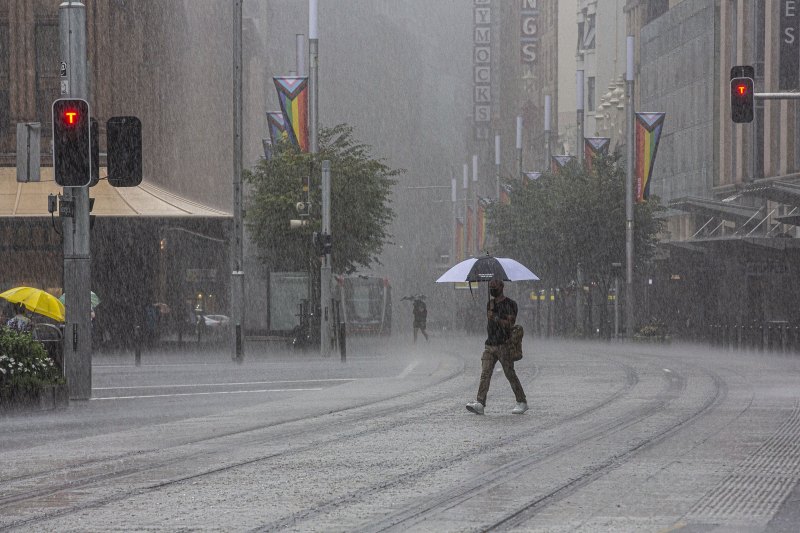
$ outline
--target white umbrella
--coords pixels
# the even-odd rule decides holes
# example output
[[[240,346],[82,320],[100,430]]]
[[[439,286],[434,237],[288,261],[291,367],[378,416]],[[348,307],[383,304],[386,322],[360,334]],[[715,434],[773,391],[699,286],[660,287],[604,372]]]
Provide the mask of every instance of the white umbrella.
[[[517,261],[509,258],[495,257],[487,255],[479,258],[475,257],[462,261],[451,268],[435,281],[439,283],[448,282],[469,282],[490,281],[494,279],[500,279],[504,281],[512,281],[537,280],[541,279],[526,267]]]

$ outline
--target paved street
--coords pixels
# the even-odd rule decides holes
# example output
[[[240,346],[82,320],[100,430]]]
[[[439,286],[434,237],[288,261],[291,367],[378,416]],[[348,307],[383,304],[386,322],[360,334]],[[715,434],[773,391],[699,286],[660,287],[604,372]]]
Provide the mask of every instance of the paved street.
[[[244,365],[230,363],[226,352],[144,354],[142,367],[134,367],[132,354],[95,357],[93,400],[72,403],[67,410],[0,418],[0,529],[34,531],[180,530],[249,531],[486,531],[796,531],[798,492],[792,492],[800,475],[800,357],[752,353],[724,353],[697,346],[586,344],[526,340],[526,357],[516,366],[532,409],[522,417],[510,414],[514,399],[502,372],[495,372],[484,417],[468,413],[463,405],[474,398],[480,369],[480,338],[437,338],[416,345],[396,336],[389,341],[352,341],[346,363],[313,355],[267,354],[253,346]]]

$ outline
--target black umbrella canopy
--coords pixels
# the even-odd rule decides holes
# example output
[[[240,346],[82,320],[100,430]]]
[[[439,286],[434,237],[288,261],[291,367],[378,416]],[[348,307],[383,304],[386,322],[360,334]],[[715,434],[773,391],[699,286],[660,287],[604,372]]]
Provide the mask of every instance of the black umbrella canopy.
[[[475,282],[486,281],[490,281],[493,279],[499,279],[505,281],[509,281],[510,279],[503,266],[497,258],[490,256],[486,256],[478,259],[474,264],[467,275],[467,281]]]

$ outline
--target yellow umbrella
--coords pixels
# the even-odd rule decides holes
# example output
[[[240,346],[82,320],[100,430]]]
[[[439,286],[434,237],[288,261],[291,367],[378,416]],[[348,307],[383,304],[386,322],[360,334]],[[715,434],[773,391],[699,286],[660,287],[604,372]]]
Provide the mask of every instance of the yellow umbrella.
[[[3,298],[12,303],[21,304],[30,311],[53,319],[62,322],[65,320],[65,309],[63,304],[56,298],[50,294],[40,289],[22,286],[10,289],[0,294],[0,298]]]

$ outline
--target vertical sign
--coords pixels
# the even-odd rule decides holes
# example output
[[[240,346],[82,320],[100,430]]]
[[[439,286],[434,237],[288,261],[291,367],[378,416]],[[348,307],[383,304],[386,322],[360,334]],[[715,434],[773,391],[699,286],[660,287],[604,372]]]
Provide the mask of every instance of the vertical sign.
[[[800,0],[779,0],[780,13],[779,80],[779,90],[796,90],[800,82],[800,30],[800,16]]]
[[[474,0],[473,9],[473,69],[474,95],[473,99],[475,140],[484,140],[489,138],[490,132],[491,110],[491,18],[492,11],[491,0]]]
[[[524,72],[532,71],[537,59],[538,27],[538,0],[521,0],[521,9],[520,13],[521,21],[520,33],[521,61],[525,67]]]

